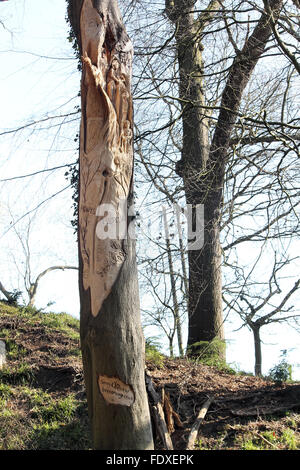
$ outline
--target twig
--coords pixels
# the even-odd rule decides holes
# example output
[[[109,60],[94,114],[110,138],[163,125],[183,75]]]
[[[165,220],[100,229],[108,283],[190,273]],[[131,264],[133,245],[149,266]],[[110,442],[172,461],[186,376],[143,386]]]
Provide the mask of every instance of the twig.
[[[273,444],[273,443],[268,440],[263,436],[260,433],[253,431],[254,434],[258,436],[261,440],[265,441],[266,443],[274,448],[277,448],[277,446]]]

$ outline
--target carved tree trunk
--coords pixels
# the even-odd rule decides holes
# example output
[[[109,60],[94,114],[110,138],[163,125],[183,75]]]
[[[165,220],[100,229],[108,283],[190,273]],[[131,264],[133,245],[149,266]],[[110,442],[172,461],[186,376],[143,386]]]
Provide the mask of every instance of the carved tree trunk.
[[[133,49],[124,27],[116,0],[69,0],[69,18],[78,42],[82,58],[82,82],[81,86],[82,114],[80,137],[79,241],[79,276],[81,307],[81,343],[86,387],[93,439],[94,449],[153,449],[153,444],[147,396],[145,387],[144,340],[141,326],[134,239],[129,236],[128,229],[133,225],[127,212],[132,200],[133,149],[132,141],[133,123],[131,88],[131,72]]]

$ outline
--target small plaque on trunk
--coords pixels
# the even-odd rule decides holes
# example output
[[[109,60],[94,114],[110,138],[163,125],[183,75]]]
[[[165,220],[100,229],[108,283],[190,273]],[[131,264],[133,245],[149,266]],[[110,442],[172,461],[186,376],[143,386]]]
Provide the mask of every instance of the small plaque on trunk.
[[[130,406],[134,403],[135,399],[134,393],[132,387],[122,382],[119,378],[113,377],[103,376],[99,376],[98,381],[100,391],[103,397],[107,403],[112,404],[126,406]]]

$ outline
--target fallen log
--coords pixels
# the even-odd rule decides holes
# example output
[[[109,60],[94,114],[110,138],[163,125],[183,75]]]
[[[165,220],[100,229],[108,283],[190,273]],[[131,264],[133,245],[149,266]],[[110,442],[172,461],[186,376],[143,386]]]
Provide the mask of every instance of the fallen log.
[[[186,450],[192,450],[194,447],[198,434],[200,425],[204,419],[209,407],[213,401],[213,400],[212,396],[205,401],[197,416],[196,420],[193,425],[190,432],[187,443]]]
[[[251,416],[270,415],[276,413],[286,411],[295,408],[300,408],[300,404],[298,403],[293,403],[291,404],[286,404],[282,406],[266,406],[262,405],[255,407],[248,408],[236,410],[231,410],[232,415],[245,417]]]

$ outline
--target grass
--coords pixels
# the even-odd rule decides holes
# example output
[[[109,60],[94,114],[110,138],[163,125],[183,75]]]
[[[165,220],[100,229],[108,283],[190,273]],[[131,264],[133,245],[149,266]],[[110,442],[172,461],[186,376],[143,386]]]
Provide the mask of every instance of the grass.
[[[218,432],[213,439],[208,439],[203,436],[197,441],[196,450],[239,450],[252,451],[275,450],[300,450],[300,437],[299,430],[300,418],[298,414],[294,413],[292,418],[280,417],[274,417],[268,420],[260,420],[243,424],[225,425],[222,431]]]
[[[54,397],[50,394],[39,390],[31,390],[27,386],[23,387],[19,386],[12,391],[5,390],[7,399],[4,401],[0,399],[0,450],[48,449],[53,450],[67,449],[74,450],[82,450],[91,448],[89,429],[87,419],[87,412],[85,402],[78,400],[74,394],[64,397]]]
[[[22,313],[21,314],[24,319],[26,319],[29,324],[33,325],[37,323],[42,327],[47,328],[47,330],[58,331],[63,334],[72,339],[79,340],[79,320],[64,312],[60,313],[43,313],[37,310],[33,307],[23,307],[18,314]]]
[[[56,314],[50,313],[45,314],[39,314],[39,320],[44,327],[54,330],[59,330],[61,333],[66,334],[70,338],[75,340],[79,339],[79,320],[74,318],[69,315],[65,313]]]
[[[158,368],[162,368],[164,364],[165,358],[165,357],[160,351],[160,347],[158,343],[154,340],[150,338],[146,338],[145,345],[145,354],[146,360],[150,362],[155,366]]]
[[[73,417],[76,409],[77,404],[75,399],[73,395],[54,400],[48,395],[48,400],[44,401],[40,401],[35,399],[35,404],[31,411],[31,416],[38,420],[42,423],[47,423],[49,424],[59,422],[65,423],[69,423]]]
[[[19,315],[21,311],[19,308],[11,305],[9,305],[3,302],[0,302],[0,314],[11,315]]]
[[[287,428],[278,433],[274,431],[267,431],[260,433],[256,432],[254,435],[246,436],[243,440],[242,447],[241,445],[242,450],[300,450],[300,441],[296,434],[294,430]]]
[[[42,449],[57,450],[82,450],[91,448],[86,399],[82,389],[66,387],[52,391],[41,387],[36,381],[36,371],[39,365],[48,364],[54,367],[81,364],[79,344],[79,321],[66,314],[42,313],[32,309],[11,307],[0,302],[0,338],[5,340],[7,348],[7,363],[0,371],[0,450],[38,450]],[[222,420],[213,436],[204,433],[205,422],[201,427],[197,450],[216,450],[228,449],[239,450],[300,450],[300,415],[291,411],[280,417],[268,417],[231,425]],[[157,368],[166,368],[166,357],[161,353],[158,343],[148,338],[146,342],[146,358]],[[228,367],[216,362],[213,353],[211,357],[202,357],[201,361],[206,362],[228,372]]]
[[[222,358],[225,352],[226,346],[225,341],[219,339],[219,338],[215,338],[211,341],[202,341],[195,343],[189,347],[188,354],[189,354],[188,358],[196,363],[204,364],[208,366],[215,367],[221,372],[235,375],[238,372]]]
[[[9,385],[2,383],[0,383],[0,400],[3,400],[8,398],[11,394],[11,387]]]
[[[36,382],[36,371],[40,364],[68,365],[77,361],[81,364],[79,344],[79,321],[68,314],[42,313],[36,309],[27,307],[19,308],[5,304],[0,302],[0,338],[5,341],[7,353],[7,362],[0,371],[0,450],[17,450],[46,449],[55,450],[66,449],[75,450],[91,448],[86,400],[83,394],[66,389],[51,391],[40,388]]]
[[[6,384],[17,385],[21,384],[24,385],[32,382],[34,378],[32,367],[25,362],[15,365],[17,366],[10,367],[6,364],[0,371],[0,384]]]
[[[295,413],[289,416],[283,416],[271,417],[267,420],[260,420],[251,424],[250,426],[244,425],[236,427],[235,444],[243,450],[300,450],[300,436],[299,432],[300,426],[300,419],[299,414]]]

